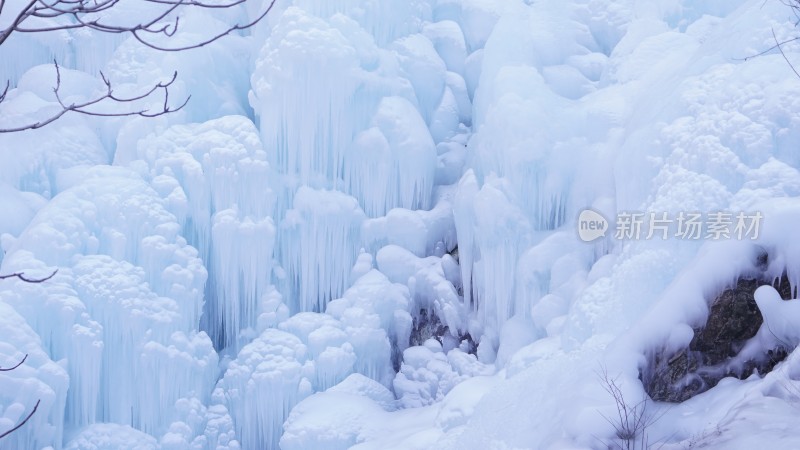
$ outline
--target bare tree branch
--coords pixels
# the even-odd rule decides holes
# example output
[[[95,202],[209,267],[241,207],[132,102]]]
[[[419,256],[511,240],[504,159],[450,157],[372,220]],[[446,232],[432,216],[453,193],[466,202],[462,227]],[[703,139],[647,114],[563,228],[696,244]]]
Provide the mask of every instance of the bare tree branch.
[[[169,88],[177,80],[177,72],[174,72],[172,78],[168,81],[158,83],[139,95],[128,97],[116,96],[112,84],[102,71],[101,77],[106,88],[106,92],[91,99],[80,103],[65,103],[61,96],[60,89],[62,84],[60,66],[54,61],[56,73],[56,84],[53,90],[60,110],[46,119],[36,122],[10,128],[0,128],[0,133],[8,133],[41,128],[57,120],[69,112],[73,112],[91,116],[108,117],[138,116],[151,118],[178,111],[185,107],[191,97],[189,95],[178,107],[172,107],[168,104],[169,98]],[[139,109],[128,111],[108,113],[86,108],[97,105],[106,100],[120,104],[131,103],[147,98],[159,90],[163,90],[164,100],[160,109],[155,110],[147,109]],[[5,92],[0,100],[4,98]]]
[[[39,399],[36,403],[34,407],[28,415],[18,424],[11,429],[1,434],[0,435],[0,439],[4,438],[20,428],[25,425],[37,410],[41,400]]]
[[[120,0],[56,0],[52,3],[47,3],[43,0],[31,0],[5,30],[0,30],[0,46],[13,32],[30,33],[87,28],[106,33],[115,34],[130,33],[146,46],[163,51],[180,51],[202,47],[234,32],[251,28],[263,19],[274,7],[276,0],[271,0],[266,9],[252,21],[232,26],[212,37],[193,44],[179,47],[164,47],[148,40],[147,36],[162,35],[172,37],[178,30],[180,17],[176,16],[173,23],[162,23],[171,15],[186,7],[206,9],[228,9],[245,3],[249,0],[237,0],[223,4],[213,4],[195,0],[144,0],[150,3],[168,7],[141,23],[129,25],[102,23],[100,18],[90,18],[91,15],[107,10],[117,5]],[[29,28],[20,25],[31,17],[54,19],[62,16],[70,18],[72,23]]]
[[[648,434],[649,428],[664,416],[668,410],[664,410],[654,415],[649,408],[649,398],[645,396],[644,399],[634,404],[629,402],[625,397],[616,377],[611,379],[605,366],[596,371],[602,387],[612,398],[615,404],[617,417],[609,417],[602,413],[599,414],[613,427],[616,436],[619,441],[615,443],[619,450],[645,450],[653,447]],[[661,447],[666,443],[662,442]]]
[[[39,398],[34,406],[34,407],[26,417],[22,421],[12,428],[0,434],[0,439],[4,438],[20,428],[28,422],[35,412],[36,412],[41,401]],[[28,354],[25,354],[23,358],[14,366],[9,368],[0,368],[0,372],[12,371],[18,368],[27,360]]]
[[[768,48],[762,51],[743,58],[735,58],[735,60],[743,61],[747,61],[751,59],[765,55],[777,49],[798,78],[800,78],[800,73],[788,58],[784,51],[783,46],[790,43],[800,40],[800,36],[799,36],[781,41],[779,41],[773,27],[771,29],[772,36],[775,44]],[[795,18],[794,26],[797,27],[800,23],[800,0],[778,0],[784,5],[790,8]]]
[[[0,372],[12,371],[21,366],[26,360],[29,354],[25,354],[23,358],[14,366],[10,368],[0,368]]]
[[[798,78],[800,78],[800,75],[794,66],[790,61],[786,55],[783,49],[781,44],[779,43],[775,33],[774,29],[772,29],[772,34],[775,41],[778,49],[783,58]]]
[[[769,53],[781,47],[786,44],[796,41],[800,40],[800,37],[795,37],[793,38],[778,42],[776,38],[775,40],[776,44],[758,53],[742,58],[735,58],[735,60],[742,61],[748,61],[751,59],[759,57]],[[773,30],[773,37],[774,35],[774,28]]]
[[[5,29],[0,29],[0,46],[14,33],[35,33],[85,28],[108,34],[129,34],[145,46],[159,51],[176,52],[203,47],[235,32],[249,29],[261,21],[274,7],[276,0],[271,0],[264,11],[253,20],[245,23],[239,23],[198,42],[184,46],[172,47],[156,44],[152,39],[161,36],[171,38],[178,32],[180,25],[180,12],[185,8],[196,8],[216,10],[230,8],[244,4],[249,0],[233,0],[223,4],[207,3],[201,0],[143,0],[148,3],[164,7],[140,23],[129,25],[107,23],[97,14],[118,6],[120,0],[30,0],[17,12],[12,12],[14,18]],[[102,117],[117,117],[130,116],[155,117],[180,110],[189,102],[190,96],[178,107],[169,107],[169,88],[177,78],[177,71],[170,81],[158,83],[140,95],[123,99],[115,95],[110,81],[101,71],[101,77],[106,87],[105,93],[82,103],[66,104],[60,97],[61,75],[59,65],[54,60],[57,76],[57,81],[54,91],[60,109],[49,117],[36,122],[8,128],[0,128],[0,134],[41,128],[59,119],[69,112]],[[144,109],[115,113],[102,112],[89,108],[102,102],[131,103],[144,99],[162,89],[164,100],[159,110]],[[32,17],[42,19],[67,18],[67,22],[40,26],[26,26],[22,24]],[[5,101],[11,85],[9,81],[0,95],[0,103]],[[4,10],[7,0],[0,0],[0,15]]]
[[[143,44],[151,48],[162,51],[182,51],[202,47],[214,42],[219,39],[228,35],[236,31],[248,29],[254,26],[262,20],[271,11],[277,0],[271,0],[269,6],[265,9],[263,13],[250,22],[243,24],[238,24],[231,27],[224,31],[219,33],[208,39],[194,44],[182,47],[163,47],[146,41],[140,34],[140,30],[135,30],[131,32],[137,40]],[[178,18],[172,31],[173,35],[177,31],[178,25]],[[242,3],[244,0],[234,3],[237,4]],[[152,33],[152,31],[146,30],[145,31]],[[156,0],[148,0],[151,1],[158,1]]]
[[[17,278],[22,281],[28,283],[41,283],[51,279],[55,276],[59,269],[56,269],[49,275],[43,278],[29,278],[22,272],[18,272],[10,274],[0,275],[0,280],[12,278]]]

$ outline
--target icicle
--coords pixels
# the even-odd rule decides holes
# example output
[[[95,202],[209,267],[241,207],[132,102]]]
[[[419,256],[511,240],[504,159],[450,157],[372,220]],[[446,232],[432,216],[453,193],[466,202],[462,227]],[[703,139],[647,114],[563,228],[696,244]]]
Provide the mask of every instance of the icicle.
[[[275,239],[275,229],[271,217],[256,222],[249,218],[241,219],[235,210],[224,210],[214,216],[212,231],[213,247],[213,258],[216,276],[214,286],[216,293],[216,302],[208,307],[213,319],[211,335],[223,337],[222,348],[237,343],[238,332],[244,329],[256,327],[261,297],[268,292],[271,273],[273,246]]]
[[[384,216],[390,209],[398,207],[410,209],[429,209],[435,176],[436,158],[436,148],[428,130],[417,110],[409,101],[401,97],[387,97],[382,99],[373,121],[374,126],[358,135],[348,156],[344,177],[345,185],[350,193],[358,198],[370,217]]]
[[[355,199],[337,191],[315,190],[302,186],[294,197],[294,209],[288,212],[284,221],[284,237],[281,241],[285,262],[283,266],[287,268],[292,285],[294,303],[289,306],[294,311],[324,311],[328,302],[342,295],[348,286],[350,273],[360,248],[360,227],[365,218]],[[330,261],[336,261],[336,265],[323,265]]]
[[[228,407],[235,422],[242,448],[278,448],[277,444],[283,430],[282,426],[292,407],[304,397],[304,385],[309,381],[305,379],[306,347],[296,336],[274,329],[267,329],[261,336],[242,348],[236,360],[232,361],[218,386],[222,389]]]
[[[270,186],[273,179],[255,126],[247,117],[229,116],[199,124],[173,126],[161,134],[142,139],[135,148],[121,148],[116,161],[133,164],[139,159],[146,163],[154,186],[175,215],[183,218],[183,232],[199,250],[199,254],[209,267],[210,279],[206,287],[206,307],[202,326],[220,348],[237,345],[239,332],[248,327],[255,327],[258,315],[258,301],[271,282],[272,259],[275,230],[271,217],[275,202]]]
[[[70,380],[64,368],[51,360],[40,345],[38,336],[25,322],[24,318],[9,305],[0,300],[0,367],[6,369],[19,365],[15,370],[0,371],[0,430],[6,431],[18,424],[38,405],[37,410],[23,427],[2,439],[3,448],[60,448],[64,437],[65,420],[65,406]]]

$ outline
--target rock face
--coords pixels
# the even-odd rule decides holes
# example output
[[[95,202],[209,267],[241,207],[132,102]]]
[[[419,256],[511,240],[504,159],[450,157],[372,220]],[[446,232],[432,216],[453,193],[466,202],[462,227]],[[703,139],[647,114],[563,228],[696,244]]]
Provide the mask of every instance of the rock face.
[[[688,347],[670,355],[660,354],[653,355],[649,369],[641,374],[646,391],[654,401],[681,402],[714,387],[721,379],[730,376],[744,379],[756,371],[761,374],[771,371],[773,367],[787,356],[787,349],[779,348],[770,349],[755,357],[743,357],[740,353],[746,342],[755,336],[761,326],[763,319],[753,295],[757,287],[771,282],[758,279],[740,279],[734,287],[725,290],[717,296],[711,304],[708,320],[704,326],[694,330],[695,334]],[[793,297],[788,280],[785,276],[774,286],[785,300]]]

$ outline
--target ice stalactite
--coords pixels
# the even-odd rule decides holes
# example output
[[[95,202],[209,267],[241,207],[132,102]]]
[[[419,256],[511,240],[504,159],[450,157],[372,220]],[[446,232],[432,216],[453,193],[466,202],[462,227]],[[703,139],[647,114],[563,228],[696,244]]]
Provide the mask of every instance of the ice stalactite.
[[[532,319],[539,331],[545,331],[550,321],[566,313],[569,305],[564,298],[571,298],[584,287],[585,279],[594,258],[594,247],[575,240],[575,235],[572,229],[550,234],[540,242],[521,253],[517,262],[516,289],[516,310],[524,317]]]
[[[307,348],[296,336],[276,329],[267,329],[262,335],[242,348],[236,360],[232,361],[218,385],[224,392],[225,400],[235,422],[237,433],[243,448],[277,448],[277,443],[282,433],[282,425],[292,407],[303,398],[311,393],[312,387],[308,377],[313,377],[313,363],[308,361]]]
[[[407,347],[412,325],[412,319],[409,313],[412,302],[408,290],[404,285],[392,283],[385,275],[373,269],[360,277],[342,297],[330,303],[327,312],[342,322],[345,331],[358,359],[355,364],[355,371],[388,386],[394,373],[393,362],[396,353],[401,352]]]
[[[373,127],[359,133],[348,155],[344,173],[344,182],[347,190],[359,200],[370,217],[384,216],[390,209],[397,207],[409,209],[426,209],[430,207],[436,167],[436,148],[425,125],[413,104],[401,97],[386,97],[381,102],[373,121]]]
[[[275,232],[272,217],[275,201],[271,188],[275,182],[255,127],[246,117],[229,116],[199,124],[174,126],[161,133],[142,140],[133,148],[120,148],[116,160],[143,171],[160,195],[166,200],[167,206],[182,222],[184,235],[197,247],[210,272],[210,279],[206,289],[206,306],[203,326],[219,348],[239,345],[237,338],[242,329],[255,327],[259,312],[257,303],[270,286]]]
[[[15,370],[0,371],[0,431],[4,432],[21,423],[36,406],[36,411],[22,428],[3,438],[2,442],[3,448],[61,448],[65,427],[64,417],[69,377],[63,367],[49,358],[36,333],[25,323],[25,319],[8,304],[0,299],[0,368],[7,369],[20,365]]]
[[[302,312],[280,322],[276,328],[266,328],[260,336],[242,348],[235,361],[231,362],[218,387],[219,396],[230,410],[243,448],[277,448],[278,440],[283,432],[283,424],[295,404],[315,392],[324,391],[338,384],[354,373],[359,373],[389,387],[394,376],[392,365],[393,349],[402,352],[407,344],[412,322],[408,310],[410,300],[406,286],[394,284],[377,271],[371,270],[361,276],[343,296],[329,303],[327,313]]]
[[[218,357],[208,336],[203,332],[193,332],[189,334],[174,332],[169,338],[162,341],[151,340],[142,346],[140,355],[138,355],[141,374],[164,373],[168,383],[154,383],[147,387],[147,395],[139,394],[138,409],[143,412],[138,428],[155,435],[163,431],[175,414],[176,403],[187,398],[195,398],[204,403],[208,403],[210,390],[218,378]],[[144,379],[142,374],[139,379]]]
[[[517,313],[527,314],[524,305],[519,304],[515,291],[517,259],[530,242],[531,229],[527,219],[507,192],[508,187],[501,179],[490,177],[482,187],[478,188],[472,172],[468,172],[461,181],[463,189],[457,198],[454,210],[459,238],[459,255],[461,263],[465,298],[480,314],[482,323],[498,332],[507,319]]]
[[[419,35],[401,50],[380,48],[362,25],[345,15],[337,14],[329,19],[317,17],[297,7],[290,7],[283,14],[258,56],[252,82],[250,101],[260,120],[260,129],[270,163],[283,178],[286,190],[278,193],[278,214],[291,207],[292,196],[299,185],[305,184],[314,188],[341,189],[357,197],[370,216],[379,215],[391,208],[408,204],[427,204],[432,182],[428,167],[411,177],[409,183],[418,185],[416,189],[400,184],[413,170],[408,166],[415,156],[432,154],[424,125],[417,107],[422,97],[431,104],[431,113],[440,102],[444,91],[445,67],[427,38]],[[369,180],[384,174],[390,179],[369,191],[358,177],[370,169]],[[422,73],[430,67],[437,68],[437,78],[430,86],[422,81]],[[425,41],[428,52],[414,52],[411,43]],[[402,112],[405,117],[395,125],[390,121]],[[409,79],[412,75],[418,78],[419,92]],[[401,97],[411,103],[402,106],[396,97]],[[411,198],[400,198],[396,188]],[[393,181],[395,171],[402,177]]]
[[[355,199],[338,191],[314,190],[304,186],[297,191],[294,201],[294,209],[287,212],[283,225],[282,255],[285,261],[283,267],[287,270],[290,281],[293,301],[289,306],[294,311],[310,311],[323,312],[328,302],[341,296],[349,285],[350,271],[356,260],[360,246],[361,225],[366,217]],[[329,261],[337,261],[335,267],[325,263]]]
[[[87,309],[80,299],[71,282],[72,275],[69,269],[59,267],[59,272],[45,285],[31,284],[13,280],[6,280],[7,285],[14,288],[0,292],[0,300],[12,306],[42,338],[42,346],[50,357],[56,360],[66,359],[71,362],[67,367],[70,385],[67,394],[64,420],[70,424],[83,425],[94,422],[98,416],[99,387],[103,348],[103,326],[88,315]],[[30,273],[44,273],[49,268],[29,252],[21,250],[14,253],[14,257],[4,267],[4,272],[24,268]]]
[[[491,94],[484,93],[476,99],[476,111],[478,131],[469,144],[478,162],[474,163],[479,180],[491,173],[506,179],[519,201],[519,205],[530,219],[533,226],[539,230],[550,230],[560,227],[565,221],[576,167],[574,163],[579,154],[587,152],[580,147],[579,140],[554,144],[554,136],[558,134],[566,117],[556,123],[550,108],[543,105],[551,104],[563,116],[570,116],[564,111],[570,111],[564,99],[551,92],[536,69],[524,66],[502,68],[493,83],[497,86],[494,98],[483,100]],[[523,135],[515,135],[511,140],[504,131],[509,125],[522,131]],[[508,86],[526,86],[525,89],[516,90]],[[485,74],[481,82],[489,84]],[[490,107],[484,106],[484,101],[491,101]]]
[[[308,349],[309,360],[313,361],[313,377],[309,380],[315,391],[323,391],[335,385],[354,372],[357,356],[342,323],[326,314],[314,313],[298,313],[279,325],[279,328],[298,337]]]
[[[51,354],[66,359],[71,383],[66,420],[67,426],[82,426],[97,420],[129,424],[149,432],[160,431],[176,400],[190,392],[208,391],[215,378],[216,355],[207,336],[194,332],[199,324],[203,288],[207,274],[195,250],[178,235],[180,227],[173,215],[166,211],[163,199],[133,172],[118,168],[91,168],[70,175],[75,185],[58,195],[41,210],[34,221],[11,247],[4,263],[4,269],[38,272],[47,267],[59,267],[59,273],[49,282],[36,285],[21,284],[20,293],[31,292],[23,299],[3,291],[4,300],[20,307],[20,312],[46,341]],[[155,366],[168,379],[185,381],[181,386],[154,389],[145,375]]]
[[[413,313],[417,320],[422,312],[427,316],[434,316],[440,319],[442,324],[448,328],[448,336],[435,336],[439,339],[456,339],[466,332],[470,309],[463,303],[453,282],[458,282],[459,275],[451,273],[458,270],[449,254],[442,258],[434,256],[419,258],[404,248],[394,245],[387,245],[379,251],[376,258],[379,270],[392,282],[410,285],[409,293],[413,301]],[[449,279],[446,273],[451,271]]]
[[[92,317],[103,325],[103,339],[106,349],[101,370],[99,419],[138,426],[142,424],[145,414],[152,414],[156,411],[142,411],[138,405],[141,400],[142,389],[149,389],[139,374],[143,373],[139,358],[142,348],[142,340],[149,338],[158,341],[169,340],[171,325],[179,319],[178,306],[174,300],[156,296],[146,285],[143,270],[125,262],[118,262],[106,256],[87,256],[80,259],[74,269],[76,292]]]
[[[49,33],[35,33],[31,34],[19,33],[12,34],[0,48],[0,71],[3,75],[2,83],[5,88],[6,77],[14,87],[25,72],[32,67],[42,64],[51,64],[53,60],[64,61],[69,53],[69,44],[70,34],[67,30]],[[14,50],[20,47],[27,47],[27,51],[21,52]]]
[[[414,33],[420,29],[426,20],[430,20],[431,14],[429,2],[422,0],[339,0],[330,1],[322,0],[295,0],[295,5],[323,18],[327,18],[339,13],[354,19],[380,46],[385,46],[399,37]]]
[[[473,263],[480,259],[480,250],[477,246],[475,232],[473,224],[475,220],[475,212],[472,203],[479,190],[475,174],[469,169],[459,182],[457,194],[454,199],[453,210],[454,221],[458,236],[459,263],[463,288],[463,294],[464,302],[474,310],[478,308],[476,292],[476,287],[473,276]]]
[[[270,285],[273,249],[276,231],[271,218],[266,218],[256,222],[249,218],[241,219],[235,210],[227,210],[216,213],[212,228],[214,281],[212,289],[216,291],[215,302],[207,309],[212,317],[216,318],[216,327],[211,327],[211,332],[226,346],[236,343],[238,334],[242,329],[255,328],[259,312],[259,301]]]
[[[419,107],[419,111],[426,123],[430,125],[436,108],[441,101],[445,89],[446,67],[445,63],[437,52],[431,40],[421,34],[414,34],[397,40],[392,46],[398,57],[399,62],[404,74],[411,83],[414,88]]]
[[[326,187],[329,180],[338,179],[341,171],[343,153],[352,140],[353,134],[367,122],[371,111],[359,101],[356,91],[359,86],[359,73],[362,69],[358,53],[343,34],[324,20],[309,15],[304,11],[291,6],[283,14],[261,51],[252,80],[251,104],[260,118],[262,138],[269,153],[269,160],[277,171],[290,177],[297,183],[310,183],[316,187]]]

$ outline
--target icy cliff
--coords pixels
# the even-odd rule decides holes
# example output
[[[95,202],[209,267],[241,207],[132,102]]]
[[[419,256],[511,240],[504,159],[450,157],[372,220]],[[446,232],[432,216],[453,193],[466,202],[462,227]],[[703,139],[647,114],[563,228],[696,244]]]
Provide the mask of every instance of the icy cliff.
[[[714,381],[681,403],[651,402],[653,380],[665,366],[673,386],[685,387],[702,367],[676,367],[715,321],[714,302],[744,279],[766,284],[786,280],[793,299],[800,281],[800,202],[800,80],[791,69],[800,59],[794,11],[781,1],[608,0],[279,0],[267,18],[252,29],[187,52],[157,52],[123,36],[79,31],[15,35],[0,47],[0,81],[11,80],[8,98],[0,104],[0,128],[38,120],[54,108],[52,57],[62,64],[63,97],[78,102],[103,88],[100,69],[125,93],[180,73],[170,95],[192,99],[183,111],[153,119],[88,117],[71,113],[44,128],[0,135],[0,274],[56,275],[41,285],[10,279],[0,281],[0,368],[21,367],[0,373],[0,434],[37,408],[29,423],[0,442],[0,449],[374,449],[605,448],[625,443],[614,423],[617,404],[607,391],[610,379],[628,404],[648,404],[648,441],[669,448],[736,448],[800,446],[793,419],[798,407],[798,306],[768,286],[748,294],[764,322],[730,348],[734,354],[699,379]],[[757,236],[703,234],[696,240],[647,232],[649,215],[639,239],[616,234],[629,211],[668,217],[705,214],[755,214],[763,219]],[[180,43],[260,13],[256,1],[223,12],[192,11],[174,42]],[[608,233],[590,243],[580,239],[577,218],[587,208],[608,220]],[[781,351],[770,363],[771,373],[753,373],[751,361]],[[119,17],[135,17],[151,6],[120,2]]]

